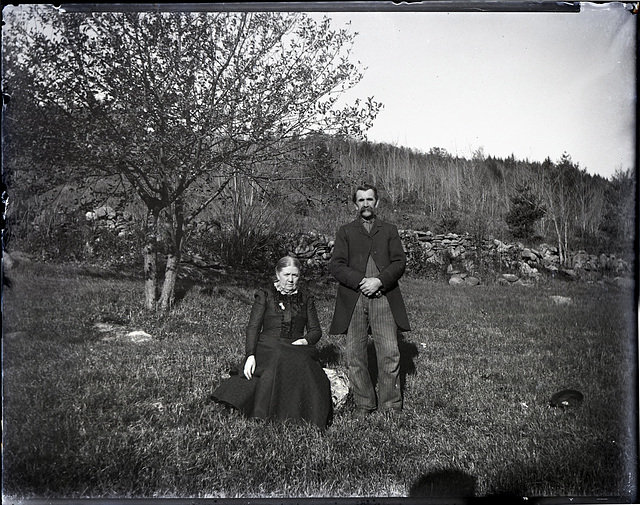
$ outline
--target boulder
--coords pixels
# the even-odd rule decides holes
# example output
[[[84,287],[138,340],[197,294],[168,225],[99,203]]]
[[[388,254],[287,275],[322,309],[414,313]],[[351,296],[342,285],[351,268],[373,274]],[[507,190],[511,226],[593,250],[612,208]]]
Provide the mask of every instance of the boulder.
[[[453,286],[457,286],[465,284],[465,279],[461,276],[459,274],[455,274],[448,280],[449,285]]]
[[[614,265],[614,270],[619,273],[623,273],[632,271],[628,263],[621,259],[616,259],[613,261]]]
[[[436,254],[435,253],[431,255],[427,255],[426,261],[429,263],[437,265],[444,265],[444,259],[440,256],[442,255]]]
[[[342,408],[346,402],[347,396],[349,392],[349,382],[346,374],[336,370],[328,368],[323,368],[324,371],[330,382],[331,393],[334,410],[338,410]]]
[[[2,261],[3,269],[6,273],[18,267],[22,264],[27,264],[31,262],[31,256],[27,254],[20,251],[14,251],[10,253],[7,251],[3,251]]]
[[[519,268],[521,275],[522,275],[526,277],[534,277],[538,274],[538,270],[537,269],[530,266],[525,262],[521,262]]]
[[[589,260],[589,255],[584,251],[579,251],[573,256],[572,261],[572,266],[574,269],[577,268],[584,268],[587,263]]]
[[[103,206],[94,210],[97,219],[110,219],[114,220],[116,217],[116,213],[114,209],[112,207],[108,206]]]
[[[464,278],[464,280],[466,285],[475,286],[480,284],[480,280],[478,278],[471,276]]]
[[[604,253],[599,256],[599,264],[600,268],[607,268],[609,260],[609,259],[606,254],[605,255]]]
[[[635,284],[634,280],[632,278],[622,277],[616,277],[613,279],[613,283],[618,286],[623,288],[632,289],[634,288]]]
[[[555,305],[572,305],[573,303],[572,299],[569,297],[562,296],[558,295],[554,295],[550,296],[550,298]]]
[[[300,259],[306,259],[311,258],[315,254],[315,250],[311,246],[307,245],[298,245],[295,249],[292,255]]]
[[[453,259],[457,258],[462,255],[465,251],[465,250],[464,246],[460,245],[458,245],[458,246],[450,248],[449,247],[448,253],[449,251],[449,257]]]
[[[128,333],[125,336],[128,340],[134,343],[141,343],[149,341],[153,339],[151,335],[141,330],[136,330]]]
[[[551,246],[547,244],[541,244],[540,247],[541,252],[543,257],[556,256],[558,255],[558,248],[554,246]]]
[[[505,244],[496,238],[494,241],[497,251],[501,253],[506,252],[512,249],[513,245]]]

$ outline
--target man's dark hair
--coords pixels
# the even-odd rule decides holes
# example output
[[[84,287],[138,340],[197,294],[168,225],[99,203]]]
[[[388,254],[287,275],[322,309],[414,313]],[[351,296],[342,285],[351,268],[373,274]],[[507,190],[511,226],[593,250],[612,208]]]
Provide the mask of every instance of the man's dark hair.
[[[376,203],[378,200],[378,192],[377,188],[373,185],[368,183],[364,183],[360,185],[354,190],[352,197],[352,200],[355,205],[356,201],[356,195],[358,191],[364,191],[373,190]]]

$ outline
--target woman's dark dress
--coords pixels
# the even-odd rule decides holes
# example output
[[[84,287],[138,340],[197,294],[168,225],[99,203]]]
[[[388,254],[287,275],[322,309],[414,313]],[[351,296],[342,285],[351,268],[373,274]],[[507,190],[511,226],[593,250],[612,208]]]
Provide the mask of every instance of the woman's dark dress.
[[[332,406],[330,383],[319,362],[319,354],[315,344],[321,338],[321,330],[313,297],[302,288],[294,295],[283,295],[272,286],[269,290],[257,290],[246,332],[245,359],[253,354],[256,360],[256,369],[250,381],[243,374],[243,364],[233,371],[231,377],[220,384],[213,394],[215,400],[234,406],[248,417],[275,419],[305,420],[324,428],[329,422]],[[306,338],[310,345],[294,345],[290,343],[300,338]]]

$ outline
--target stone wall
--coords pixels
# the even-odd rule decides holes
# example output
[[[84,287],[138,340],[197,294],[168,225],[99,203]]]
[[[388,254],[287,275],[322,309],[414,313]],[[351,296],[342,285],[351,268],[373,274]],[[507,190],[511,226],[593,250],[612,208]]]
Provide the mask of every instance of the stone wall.
[[[505,243],[497,239],[483,240],[479,247],[469,234],[435,234],[428,232],[409,230],[398,230],[406,253],[409,272],[420,273],[428,269],[448,275],[451,284],[464,283],[474,285],[482,282],[523,283],[534,281],[546,275],[579,278],[594,274],[614,277],[632,275],[632,266],[623,260],[612,255],[603,254],[598,256],[582,251],[571,253],[565,265],[561,265],[557,247],[544,243],[535,248],[526,247],[521,243]],[[331,237],[313,232],[293,236],[288,249],[289,254],[298,258],[310,267],[325,267],[331,258],[334,242]],[[487,265],[491,266],[493,277],[488,279]]]
[[[85,213],[85,220],[97,227],[103,227],[116,233],[121,237],[126,236],[132,223],[132,215],[128,212],[118,212],[109,206],[102,206]]]
[[[434,234],[430,231],[398,230],[407,256],[407,271],[414,274],[446,276],[451,284],[472,284],[495,282],[508,283],[532,283],[545,276],[559,276],[569,278],[616,277],[628,277],[632,275],[632,265],[612,255],[594,255],[581,250],[570,254],[566,263],[561,265],[557,247],[543,243],[534,248],[526,247],[521,243],[505,243],[496,239],[486,239],[478,245],[470,234]],[[325,270],[331,257],[334,244],[333,237],[312,231],[290,236],[285,248],[288,254],[296,257],[310,267]],[[119,215],[110,207],[104,206],[86,214],[86,220],[97,226],[103,226],[121,236],[125,235],[131,221],[131,215]],[[205,258],[185,256],[184,262],[209,265]]]

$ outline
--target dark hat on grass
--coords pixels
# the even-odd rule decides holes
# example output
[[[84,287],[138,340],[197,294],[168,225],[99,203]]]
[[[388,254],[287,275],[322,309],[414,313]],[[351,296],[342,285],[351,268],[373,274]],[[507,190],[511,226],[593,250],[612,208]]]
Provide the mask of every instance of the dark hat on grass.
[[[552,395],[550,402],[551,407],[558,407],[562,408],[573,407],[579,406],[582,402],[585,396],[580,392],[576,390],[570,389],[564,389]]]

